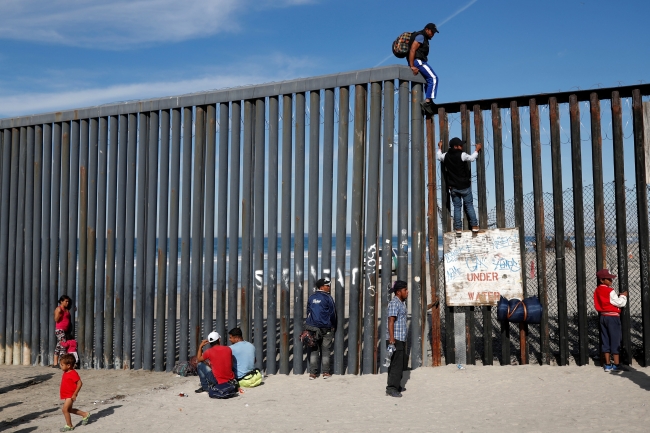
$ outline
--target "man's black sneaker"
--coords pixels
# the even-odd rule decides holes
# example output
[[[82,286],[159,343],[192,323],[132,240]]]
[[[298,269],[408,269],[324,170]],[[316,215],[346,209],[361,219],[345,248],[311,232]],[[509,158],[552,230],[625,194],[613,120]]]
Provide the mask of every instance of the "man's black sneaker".
[[[195,393],[200,393],[207,392],[201,387],[197,389],[196,388]]]
[[[395,397],[399,398],[403,396],[402,395],[401,393],[397,391],[392,390],[390,391],[386,391],[386,395],[391,397]]]
[[[420,102],[422,110],[426,115],[431,116],[432,116],[436,113],[434,113],[434,108],[435,104],[429,101],[430,102],[424,101]]]

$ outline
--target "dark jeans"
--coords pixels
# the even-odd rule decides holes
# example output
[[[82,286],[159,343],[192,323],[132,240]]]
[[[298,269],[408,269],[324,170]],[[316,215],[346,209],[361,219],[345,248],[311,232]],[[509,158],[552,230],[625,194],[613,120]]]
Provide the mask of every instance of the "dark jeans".
[[[396,349],[391,358],[391,362],[388,368],[388,374],[386,391],[394,391],[399,392],[401,389],[401,383],[403,371],[406,369],[406,343],[401,341],[395,341],[395,345]]]
[[[601,330],[602,342],[601,351],[604,353],[619,354],[621,338],[622,338],[621,321],[619,316],[608,316],[600,315],[599,321]]]
[[[473,204],[473,196],[471,186],[470,187],[462,190],[450,189],[450,193],[454,208],[454,229],[462,229],[462,220],[461,210],[464,205],[466,214],[468,218],[470,227],[478,227],[478,222]]]
[[[318,370],[320,358],[322,357],[322,373],[330,374],[330,365],[331,349],[334,336],[333,328],[320,328],[320,338],[315,339],[316,346],[311,348],[310,347],[309,366],[309,374],[318,375]],[[308,327],[307,329],[312,330],[317,328]]]
[[[197,371],[200,381],[202,387],[204,391],[208,391],[211,385],[216,387],[217,383],[210,367],[208,367],[204,362],[199,362],[197,366]]]

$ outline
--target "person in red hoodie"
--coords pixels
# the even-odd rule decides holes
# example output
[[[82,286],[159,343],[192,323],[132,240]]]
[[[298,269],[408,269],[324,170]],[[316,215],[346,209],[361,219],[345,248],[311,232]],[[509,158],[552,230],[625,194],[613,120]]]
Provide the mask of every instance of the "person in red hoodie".
[[[594,305],[596,310],[599,314],[599,319],[601,331],[602,341],[601,351],[604,355],[605,361],[604,370],[607,372],[615,372],[624,370],[620,367],[619,350],[622,334],[620,316],[621,308],[625,306],[627,302],[628,292],[626,291],[617,295],[611,286],[616,275],[611,274],[608,269],[601,269],[596,274],[599,284],[595,290],[594,295]],[[612,356],[614,364],[610,364]]]

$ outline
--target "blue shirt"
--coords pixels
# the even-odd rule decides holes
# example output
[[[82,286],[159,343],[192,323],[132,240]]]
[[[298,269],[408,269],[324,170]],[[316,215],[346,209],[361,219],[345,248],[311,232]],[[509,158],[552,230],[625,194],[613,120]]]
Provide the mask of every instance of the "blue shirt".
[[[335,304],[329,292],[318,290],[308,298],[306,324],[313,327],[320,328],[337,328],[337,318]]]
[[[420,44],[424,43],[424,35],[420,34],[419,34],[415,37],[414,41],[420,43]]]
[[[387,315],[389,317],[396,317],[394,325],[394,336],[395,340],[405,342],[407,335],[407,312],[406,303],[401,301],[397,296],[394,296],[388,304]],[[390,340],[390,336],[387,328],[386,340]]]
[[[233,357],[233,369],[238,379],[244,376],[255,368],[255,349],[254,345],[246,341],[241,341],[230,346]]]

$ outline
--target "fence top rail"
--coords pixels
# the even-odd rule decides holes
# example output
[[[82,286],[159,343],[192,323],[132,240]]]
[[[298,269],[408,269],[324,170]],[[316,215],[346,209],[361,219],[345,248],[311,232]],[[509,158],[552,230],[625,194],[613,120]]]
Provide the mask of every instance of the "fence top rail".
[[[383,67],[305,78],[225,89],[208,91],[176,96],[112,103],[98,106],[62,111],[0,119],[0,129],[35,125],[98,117],[204,105],[233,101],[245,100],[347,86],[396,79],[424,83],[423,79],[420,75],[414,76],[409,67],[400,65],[392,65]]]
[[[528,106],[531,99],[534,99],[538,105],[546,105],[551,97],[557,98],[557,103],[568,103],[570,95],[576,95],[578,101],[589,101],[591,93],[596,93],[600,100],[607,99],[611,99],[612,91],[618,91],[621,97],[631,97],[634,89],[640,89],[642,96],[650,95],[650,84],[637,84],[633,85],[614,87],[589,89],[585,90],[573,90],[562,92],[525,95],[509,97],[479,100],[454,102],[437,104],[437,107],[445,109],[447,113],[456,113],[460,112],[460,107],[463,103],[470,109],[478,104],[482,110],[490,110],[493,103],[497,104],[499,108],[509,108],[512,101],[516,101],[519,107]]]

